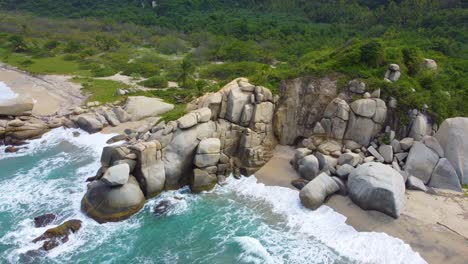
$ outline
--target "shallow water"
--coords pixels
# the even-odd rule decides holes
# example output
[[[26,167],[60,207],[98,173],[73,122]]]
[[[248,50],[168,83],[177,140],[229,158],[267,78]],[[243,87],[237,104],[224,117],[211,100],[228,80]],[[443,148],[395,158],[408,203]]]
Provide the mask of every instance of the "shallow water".
[[[44,256],[35,259],[32,263],[424,263],[420,256],[400,240],[381,233],[359,233],[345,223],[345,217],[324,206],[316,211],[305,210],[300,204],[297,191],[279,187],[269,187],[256,183],[255,176],[238,180],[230,178],[226,186],[218,187],[212,192],[194,195],[187,189],[163,193],[158,197],[149,201],[139,213],[126,221],[100,225],[83,215],[80,210],[80,201],[86,189],[85,179],[93,175],[99,167],[99,156],[104,143],[111,135],[94,134],[90,136],[83,131],[78,139],[72,136],[73,130],[65,130],[60,128],[48,133],[41,139],[32,141],[28,149],[16,154],[5,154],[0,146],[0,263],[22,263],[29,260],[24,253],[41,245],[29,242],[52,226],[34,229],[32,219],[40,214],[55,213],[59,215],[59,222],[69,219],[83,219],[83,227],[79,232],[71,236],[70,241],[54,249]],[[167,215],[158,217],[153,214],[153,206],[162,200],[169,200],[171,205]]]
[[[9,87],[4,83],[0,81],[0,102],[5,101],[16,98],[18,95],[12,91],[10,87]]]

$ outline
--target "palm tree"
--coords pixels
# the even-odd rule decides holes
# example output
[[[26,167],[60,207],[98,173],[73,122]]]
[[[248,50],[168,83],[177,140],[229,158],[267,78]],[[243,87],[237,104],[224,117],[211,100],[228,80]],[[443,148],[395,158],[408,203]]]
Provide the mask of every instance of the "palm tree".
[[[186,88],[190,88],[190,87],[193,82],[193,75],[195,71],[195,66],[191,59],[187,56],[183,59],[181,66],[181,72],[178,78],[178,80],[181,84],[182,87]]]

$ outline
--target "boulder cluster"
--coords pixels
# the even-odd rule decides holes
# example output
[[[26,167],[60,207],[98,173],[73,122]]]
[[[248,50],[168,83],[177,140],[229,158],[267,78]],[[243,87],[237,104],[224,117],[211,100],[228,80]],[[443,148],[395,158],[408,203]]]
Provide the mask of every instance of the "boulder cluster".
[[[110,126],[114,127],[126,122],[132,121],[136,121],[160,115],[175,108],[172,104],[165,103],[160,99],[141,96],[129,96],[121,107],[118,102],[114,104],[99,105],[99,102],[89,102],[86,108],[76,107],[72,112],[64,121],[64,125],[68,127],[80,128],[90,133],[100,132],[105,127]]]
[[[188,184],[193,192],[210,191],[217,183],[221,183],[233,172],[238,175],[251,175],[270,159],[276,142],[273,132],[273,116],[277,99],[268,89],[250,84],[247,79],[240,78],[233,81],[216,93],[210,93],[193,101],[188,107],[189,112],[175,121],[160,123],[141,131],[127,131],[126,142],[122,145],[105,147],[101,157],[101,167],[95,176],[90,178],[87,192],[82,200],[82,209],[91,217],[99,222],[118,221],[126,218],[140,210],[146,200],[165,190],[177,189]]]
[[[301,186],[300,199],[307,208],[315,209],[325,202],[327,197],[335,193],[343,195],[349,194],[350,198],[363,209],[381,211],[397,219],[404,205],[405,188],[427,192],[429,187],[462,191],[461,184],[466,183],[467,161],[463,154],[468,152],[468,144],[462,140],[468,135],[468,118],[454,118],[445,120],[438,131],[434,133],[423,114],[419,112],[414,119],[408,133],[412,135],[401,139],[396,139],[396,133],[387,126],[383,133],[380,128],[385,122],[387,111],[384,101],[373,99],[357,99],[349,105],[343,99],[335,98],[326,108],[322,120],[315,125],[314,135],[303,140],[291,161],[292,165],[306,182]],[[368,120],[366,124],[358,127],[346,117],[354,115]]]
[[[27,139],[32,139],[40,137],[50,129],[61,126],[61,120],[57,118],[41,118],[32,116],[32,112],[34,105],[32,98],[16,98],[6,101],[0,102],[0,145],[12,145],[5,150],[8,152],[16,152],[18,148],[12,146],[16,146],[23,145]]]

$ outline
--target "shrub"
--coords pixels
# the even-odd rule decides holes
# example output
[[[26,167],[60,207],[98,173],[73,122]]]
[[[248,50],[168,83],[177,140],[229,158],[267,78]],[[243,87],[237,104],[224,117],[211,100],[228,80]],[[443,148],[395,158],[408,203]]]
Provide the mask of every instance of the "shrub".
[[[157,88],[163,88],[168,86],[168,82],[166,78],[163,76],[155,75],[157,76],[150,77],[149,79],[139,82],[138,84],[146,87]]]
[[[56,40],[52,40],[48,41],[43,45],[44,49],[48,50],[49,51],[50,51],[58,47],[60,43]]]
[[[123,74],[129,76],[133,74],[139,74],[144,77],[147,78],[159,74],[159,68],[155,65],[152,63],[138,61],[130,63],[122,66],[124,67]]]
[[[369,66],[374,67],[378,67],[381,63],[383,60],[384,55],[384,51],[381,43],[375,40],[373,40],[361,46],[360,49],[361,61]]]
[[[404,63],[408,69],[408,74],[412,76],[416,75],[419,71],[421,67],[421,64],[423,60],[422,55],[419,49],[414,47],[409,47],[411,48],[405,48],[402,50]]]

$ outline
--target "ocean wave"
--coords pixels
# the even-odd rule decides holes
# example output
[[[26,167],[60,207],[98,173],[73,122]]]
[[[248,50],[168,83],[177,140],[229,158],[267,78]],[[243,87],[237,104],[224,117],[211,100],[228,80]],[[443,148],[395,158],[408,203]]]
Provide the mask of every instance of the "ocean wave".
[[[327,206],[322,206],[318,209],[314,211],[307,209],[301,205],[299,198],[298,191],[282,187],[268,186],[257,182],[256,178],[253,176],[237,180],[232,177],[228,180],[228,184],[223,188],[219,188],[219,192],[232,192],[238,195],[248,197],[257,201],[264,201],[271,205],[273,212],[286,217],[286,223],[288,227],[288,231],[299,238],[312,239],[316,239],[323,243],[337,252],[338,254],[358,263],[410,263],[414,264],[427,262],[420,255],[412,250],[410,246],[399,239],[389,236],[385,233],[373,232],[359,232],[345,223],[346,217],[336,212],[331,208]],[[300,252],[307,252],[301,249]]]
[[[60,127],[61,128],[56,128],[46,133],[40,138],[31,140],[27,140],[25,145],[20,146],[18,152],[14,153],[4,153],[6,146],[0,146],[0,160],[10,158],[32,155],[44,150],[55,146],[61,143],[67,142],[92,152],[88,153],[97,158],[99,158],[102,151],[103,147],[107,145],[106,141],[117,134],[106,134],[98,133],[90,134],[80,129],[72,129]],[[80,136],[74,136],[77,132]],[[120,144],[118,142],[113,144]]]

